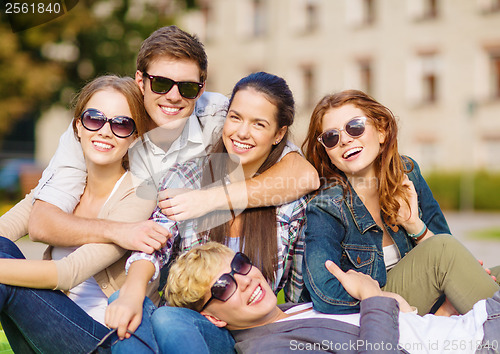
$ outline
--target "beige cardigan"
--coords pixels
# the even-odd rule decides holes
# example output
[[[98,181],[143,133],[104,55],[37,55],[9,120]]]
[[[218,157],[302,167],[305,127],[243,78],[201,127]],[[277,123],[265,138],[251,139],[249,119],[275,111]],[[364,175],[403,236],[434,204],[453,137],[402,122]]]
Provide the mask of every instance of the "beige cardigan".
[[[125,283],[125,263],[130,253],[114,244],[96,243],[83,245],[66,257],[55,262],[58,274],[58,283],[55,289],[67,291],[92,276],[93,276],[104,293],[108,297],[116,291]],[[113,194],[98,214],[98,218],[116,221],[129,222],[135,222],[147,220],[150,216],[156,204],[155,200],[141,199],[136,195],[132,180],[132,175],[129,171]],[[27,232],[27,228],[32,198],[30,194],[7,214],[0,219],[0,231],[2,235],[12,239],[18,239],[20,234]],[[158,280],[149,284],[147,294],[156,305],[159,301],[158,286]],[[44,259],[50,259],[52,247],[50,245],[44,253]]]

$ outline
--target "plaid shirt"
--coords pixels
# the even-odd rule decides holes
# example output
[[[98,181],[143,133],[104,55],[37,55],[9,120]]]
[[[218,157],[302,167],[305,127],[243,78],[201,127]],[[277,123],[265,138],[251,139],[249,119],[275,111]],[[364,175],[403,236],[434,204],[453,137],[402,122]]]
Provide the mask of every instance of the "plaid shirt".
[[[304,249],[305,215],[306,202],[304,198],[276,207],[278,257],[278,266],[274,283],[270,285],[276,293],[283,288],[287,301],[297,302],[303,288],[302,263]],[[198,245],[203,244],[209,241],[207,233],[197,231],[198,225],[196,219],[177,222],[169,220],[157,206],[150,219],[160,224],[172,233],[172,237],[164,248],[152,254],[148,254],[140,252],[134,252],[129,258],[126,266],[127,272],[131,263],[138,260],[147,260],[153,263],[155,267],[154,279],[158,276],[161,268],[173,257],[177,256],[173,250],[173,244],[180,241],[179,253],[183,253]],[[160,190],[177,188],[200,189],[202,169],[205,158],[201,158],[173,166],[167,173],[160,184]],[[222,222],[230,220],[230,217]],[[178,236],[182,239],[177,240]]]

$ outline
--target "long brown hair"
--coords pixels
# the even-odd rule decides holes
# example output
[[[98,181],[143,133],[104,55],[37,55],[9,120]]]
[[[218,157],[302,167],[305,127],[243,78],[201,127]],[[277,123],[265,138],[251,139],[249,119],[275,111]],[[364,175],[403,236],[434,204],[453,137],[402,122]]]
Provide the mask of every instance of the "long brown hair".
[[[246,209],[241,213],[240,246],[240,251],[245,253],[262,272],[265,277],[272,282],[275,280],[275,273],[278,267],[278,257],[276,208],[272,206]],[[234,87],[230,100],[230,105],[236,93],[241,90],[250,88],[264,95],[273,104],[278,108],[276,118],[278,125],[278,129],[292,124],[294,119],[294,102],[293,95],[286,82],[283,78],[264,72],[258,72],[241,79]],[[202,187],[217,181],[224,183],[225,177],[231,168],[231,162],[229,158],[218,158],[223,154],[227,156],[227,151],[221,138],[214,146],[212,153],[203,172]],[[279,159],[287,143],[288,129],[286,133],[278,144],[273,146],[271,152],[255,174],[260,174],[275,164]],[[210,239],[227,245],[230,239],[231,222],[226,222],[209,230]],[[209,218],[215,218],[212,214]]]
[[[307,159],[318,171],[323,187],[332,182],[341,184],[346,192],[350,192],[345,174],[332,163],[324,147],[318,142],[317,138],[322,132],[322,121],[324,116],[330,109],[339,108],[345,105],[350,104],[361,110],[374,124],[376,128],[385,134],[385,140],[381,147],[381,151],[374,164],[379,184],[379,201],[384,221],[390,226],[396,225],[396,217],[400,206],[397,197],[408,203],[407,197],[402,184],[405,174],[411,171],[413,167],[411,160],[402,158],[398,151],[397,138],[398,129],[396,119],[390,110],[362,91],[354,90],[348,90],[325,96],[316,106],[312,114],[307,135],[302,147]]]

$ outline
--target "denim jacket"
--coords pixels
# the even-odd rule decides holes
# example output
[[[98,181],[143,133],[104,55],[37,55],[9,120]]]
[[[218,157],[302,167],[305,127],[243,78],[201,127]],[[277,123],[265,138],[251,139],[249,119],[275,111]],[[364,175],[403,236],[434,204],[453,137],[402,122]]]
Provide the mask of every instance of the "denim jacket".
[[[359,301],[349,295],[337,279],[329,273],[324,264],[326,260],[331,260],[337,264],[345,271],[352,269],[369,275],[374,279],[378,281],[381,287],[386,284],[387,274],[385,266],[382,242],[383,231],[376,223],[354,189],[344,197],[344,192],[341,185],[330,184],[324,188],[309,201],[306,211],[307,224],[305,240],[305,250],[303,271],[304,281],[315,309],[324,313],[350,313],[359,312]],[[419,213],[420,217],[433,233],[451,233],[441,210],[430,189],[421,174],[418,166],[414,161],[414,169],[408,174],[409,179],[413,182],[418,195]],[[414,240],[408,235],[403,227],[398,227],[398,231],[394,231],[384,222],[384,226],[396,245],[402,258],[415,246]],[[305,299],[309,300],[306,293]]]

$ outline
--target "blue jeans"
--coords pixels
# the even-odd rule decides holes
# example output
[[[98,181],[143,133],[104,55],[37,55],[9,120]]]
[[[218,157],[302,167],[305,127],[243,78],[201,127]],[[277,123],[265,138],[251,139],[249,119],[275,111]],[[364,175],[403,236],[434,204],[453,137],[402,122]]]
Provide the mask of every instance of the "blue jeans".
[[[114,343],[112,347],[112,353],[121,353],[119,354],[129,353],[133,354],[140,353],[160,353],[154,336],[151,321],[151,317],[156,308],[152,301],[147,297],[146,297],[143,304],[143,311],[141,323],[140,325],[134,333],[134,335],[127,339],[119,340],[115,333],[112,337],[112,343]],[[115,301],[118,297],[120,291],[116,291],[109,299],[109,303]],[[142,341],[147,342],[146,346]]]
[[[92,350],[102,337],[108,332],[107,328],[92,318],[64,294],[60,291],[25,288],[0,284],[0,319],[5,333],[14,352],[19,353],[86,353]],[[24,255],[14,243],[4,237],[0,237],[0,258],[10,258],[25,259]],[[100,352],[109,352],[109,348],[103,348]]]
[[[115,343],[112,347],[112,352],[117,354],[132,353],[152,353],[151,349],[147,348],[141,341],[145,342],[152,348],[154,353],[224,353],[234,353],[234,340],[228,330],[217,327],[197,312],[188,309],[165,306],[156,309],[150,299],[146,298],[143,305],[142,321],[135,333],[141,340],[134,336]],[[117,292],[110,297],[110,303],[117,298]]]
[[[235,341],[227,329],[218,327],[213,324],[198,312],[185,308],[162,306],[154,312],[151,320],[155,337],[161,353],[234,353],[234,347]]]

